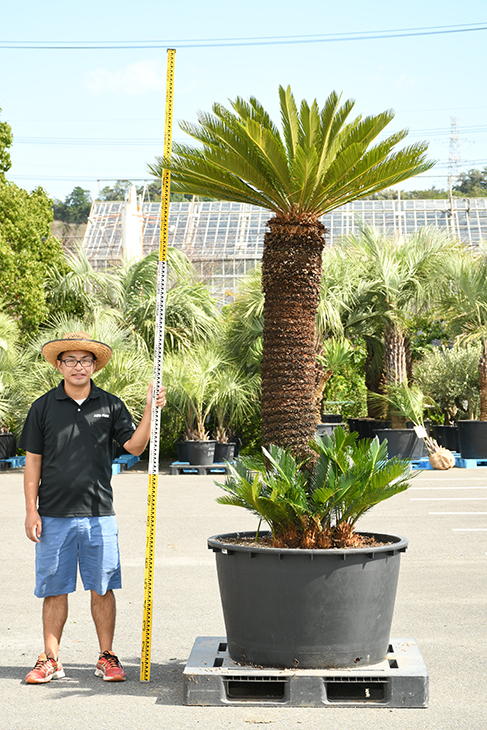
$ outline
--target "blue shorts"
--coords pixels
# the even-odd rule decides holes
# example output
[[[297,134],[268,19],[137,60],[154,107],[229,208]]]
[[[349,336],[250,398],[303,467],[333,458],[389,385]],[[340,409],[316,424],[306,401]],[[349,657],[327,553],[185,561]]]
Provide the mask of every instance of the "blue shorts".
[[[42,517],[42,530],[40,540],[36,545],[36,581],[35,596],[42,598],[70,593],[76,590],[78,563],[82,580],[85,590],[92,590],[102,596],[109,590],[121,588],[121,573],[118,540],[118,528],[115,515],[100,517]]]

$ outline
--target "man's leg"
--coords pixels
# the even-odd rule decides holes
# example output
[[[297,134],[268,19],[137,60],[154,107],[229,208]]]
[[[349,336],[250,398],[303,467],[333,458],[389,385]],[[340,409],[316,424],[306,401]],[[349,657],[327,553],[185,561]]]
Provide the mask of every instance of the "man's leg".
[[[104,595],[100,595],[91,589],[91,610],[96,629],[100,647],[100,653],[102,654],[107,651],[112,651],[112,647],[115,627],[116,611],[116,604],[114,594],[112,590],[107,591]]]
[[[68,614],[68,596],[64,594],[57,596],[49,596],[44,599],[43,606],[43,625],[45,648],[45,653],[47,657],[51,657],[56,660],[58,659],[59,647],[63,630]]]
[[[100,647],[100,655],[95,670],[96,676],[102,677],[104,681],[124,681],[126,677],[125,673],[117,657],[112,651],[112,646],[115,626],[116,610],[115,596],[112,590],[107,591],[104,595],[100,595],[95,591],[91,590],[91,610],[97,633]]]

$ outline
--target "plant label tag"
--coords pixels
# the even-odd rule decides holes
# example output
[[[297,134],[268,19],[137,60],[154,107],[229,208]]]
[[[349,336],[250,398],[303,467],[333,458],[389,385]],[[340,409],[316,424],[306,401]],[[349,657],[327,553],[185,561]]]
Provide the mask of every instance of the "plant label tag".
[[[413,428],[418,438],[423,438],[427,437],[427,432],[423,426],[417,425],[413,427]]]

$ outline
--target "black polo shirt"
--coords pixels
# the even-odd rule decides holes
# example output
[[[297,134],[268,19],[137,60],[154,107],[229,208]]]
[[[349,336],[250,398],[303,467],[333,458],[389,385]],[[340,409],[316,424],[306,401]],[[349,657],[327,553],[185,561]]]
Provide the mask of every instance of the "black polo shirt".
[[[19,442],[22,449],[42,456],[41,482],[39,488],[39,512],[40,516],[64,517],[114,515],[111,483],[111,470],[114,440],[123,445],[132,437],[135,427],[127,408],[119,398],[99,388],[91,380],[91,391],[88,397],[81,405],[66,395],[63,382],[34,402],[27,416]]]

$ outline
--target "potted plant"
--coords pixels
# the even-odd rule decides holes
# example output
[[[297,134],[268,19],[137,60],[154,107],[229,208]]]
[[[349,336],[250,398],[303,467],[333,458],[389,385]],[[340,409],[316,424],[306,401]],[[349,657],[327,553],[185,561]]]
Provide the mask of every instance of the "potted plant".
[[[208,346],[201,346],[186,353],[165,358],[165,368],[164,375],[168,406],[176,411],[184,420],[185,428],[182,442],[177,442],[178,460],[195,465],[209,465],[213,464],[216,440],[210,438],[207,427],[212,405],[212,384],[222,360],[218,352]]]
[[[452,347],[438,347],[427,353],[415,368],[414,375],[416,380],[426,394],[433,399],[442,423],[433,425],[433,435],[439,444],[453,451],[460,452],[458,423],[466,419],[471,422],[478,418],[480,407],[479,373],[478,369],[480,350],[477,344],[461,343],[457,341]]]
[[[226,363],[216,374],[211,386],[212,394],[210,401],[210,406],[215,420],[215,437],[216,443],[215,448],[214,461],[220,463],[233,460],[235,454],[236,442],[231,440],[235,436],[234,426],[243,417],[249,413],[259,396],[260,378],[254,374],[250,374],[230,363]]]
[[[468,459],[487,459],[487,281],[487,254],[484,247],[480,246],[475,251],[465,249],[462,256],[450,267],[450,284],[446,289],[445,313],[453,332],[458,333],[462,343],[472,342],[480,344],[478,364],[478,378],[480,399],[478,420],[474,420],[474,416],[470,415],[468,419],[457,421],[460,452],[462,457]]]
[[[455,458],[449,450],[441,446],[432,438],[427,433],[423,416],[427,404],[424,394],[418,386],[414,385],[410,386],[406,383],[388,386],[386,395],[376,397],[386,400],[390,406],[391,414],[397,423],[402,421],[405,426],[407,421],[412,423],[413,429],[377,429],[376,432],[379,439],[387,442],[389,456],[399,454],[402,458],[419,459],[423,456],[423,443],[427,451],[431,465],[436,469],[447,469],[453,467],[455,463]]]
[[[400,536],[356,531],[357,521],[376,504],[405,490],[412,475],[409,464],[397,458],[387,459],[386,444],[375,439],[357,441],[357,434],[346,434],[340,427],[330,436],[315,440],[311,445],[315,456],[301,463],[287,450],[272,445],[260,458],[241,457],[221,486],[227,493],[217,500],[220,504],[241,506],[260,518],[257,532],[219,535],[208,539],[208,545],[215,553],[229,652],[234,661],[274,667],[318,668],[364,666],[382,661],[387,653],[399,570],[400,554],[406,550],[409,541]],[[262,521],[269,526],[271,532],[260,532]]]

